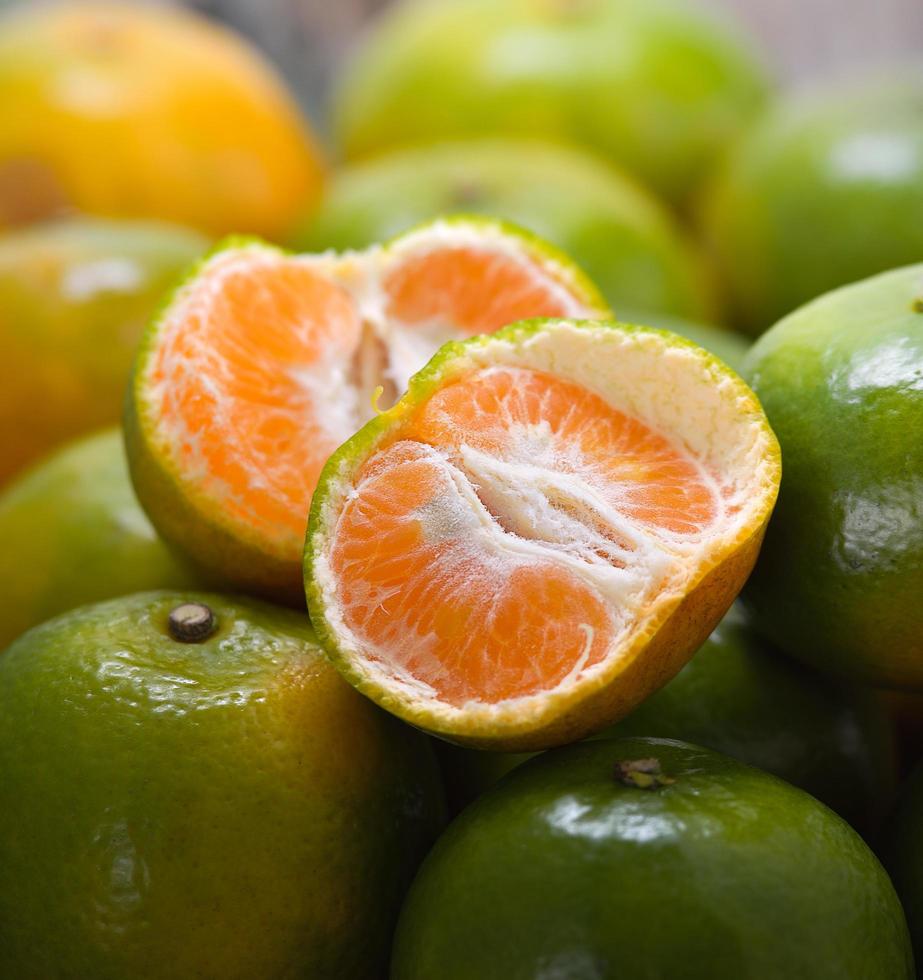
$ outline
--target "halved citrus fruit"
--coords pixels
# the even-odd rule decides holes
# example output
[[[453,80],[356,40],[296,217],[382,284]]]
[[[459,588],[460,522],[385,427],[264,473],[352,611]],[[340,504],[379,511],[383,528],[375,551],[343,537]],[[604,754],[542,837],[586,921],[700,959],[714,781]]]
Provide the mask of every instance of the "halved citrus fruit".
[[[777,442],[755,397],[734,372],[702,349],[668,332],[613,323],[559,320],[524,321],[488,336],[448,345],[411,381],[408,394],[343,445],[326,464],[313,499],[306,549],[306,587],[311,617],[331,658],[359,690],[414,725],[465,745],[512,749],[542,748],[582,737],[621,717],[678,671],[725,613],[753,565],[779,486],[780,460]]]
[[[129,399],[126,439],[137,493],[159,531],[233,586],[303,603],[301,562],[309,502],[320,472],[329,455],[372,415],[376,394],[391,402],[405,389],[408,379],[445,341],[495,329],[526,316],[604,316],[606,305],[582,273],[550,246],[511,227],[478,217],[438,220],[364,252],[293,255],[257,241],[234,241],[214,251],[177,293],[142,342]]]

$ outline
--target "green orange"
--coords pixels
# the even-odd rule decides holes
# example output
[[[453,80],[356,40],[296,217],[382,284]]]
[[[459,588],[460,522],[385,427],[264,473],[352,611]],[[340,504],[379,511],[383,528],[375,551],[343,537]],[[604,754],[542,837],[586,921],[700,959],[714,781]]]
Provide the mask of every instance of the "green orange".
[[[341,681],[318,649],[305,616],[248,600],[185,592],[150,592],[83,607],[28,631],[0,656],[0,973],[9,978],[64,976],[87,978],[288,977],[379,979],[384,973],[394,922],[404,890],[441,824],[441,792],[427,740],[376,709]]]
[[[784,467],[780,497],[758,565],[744,593],[757,627],[785,651],[819,668],[884,686],[923,690],[923,523],[920,519],[920,489],[923,484],[923,265],[891,272],[827,294],[779,322],[752,347],[744,368],[781,443]]]
[[[313,498],[305,550],[305,586],[311,618],[331,659],[358,690],[412,724],[465,746],[511,750],[545,748],[586,736],[627,714],[680,669],[727,610],[753,565],[776,494],[779,471],[778,447],[753,393],[720,360],[672,333],[611,322],[540,319],[515,323],[495,333],[447,345],[411,380],[407,394],[350,438],[326,463]]]
[[[308,208],[319,193],[322,171],[315,142],[289,93],[271,67],[242,38],[186,10],[168,7],[95,0],[83,3],[23,4],[0,17],[0,228],[76,211],[109,217],[165,219],[214,233],[247,232],[278,236],[286,234],[296,213]]]
[[[480,134],[530,136],[571,142],[592,148],[673,201],[681,201],[697,185],[724,146],[749,122],[766,100],[768,84],[750,46],[727,20],[685,0],[465,0],[444,5],[406,0],[386,12],[356,51],[341,80],[335,106],[335,132],[348,157],[368,156],[390,147]]]
[[[392,963],[392,980],[525,980],[541,976],[739,980],[744,977],[796,980],[910,980],[915,974],[905,916],[887,874],[858,835],[841,819],[809,795],[772,776],[708,750],[670,740],[633,738],[590,742],[551,752],[516,769],[456,819],[425,860],[401,914]]]
[[[308,219],[294,242],[302,250],[361,248],[390,238],[425,220],[461,210],[506,219],[532,231],[564,250],[586,271],[620,315],[654,312],[705,320],[713,314],[712,290],[700,257],[669,211],[635,182],[584,150],[524,139],[469,139],[393,151],[343,168],[333,178],[316,214]]]
[[[115,423],[119,418],[131,362],[140,334],[177,274],[205,250],[208,243],[195,232],[157,223],[74,219],[37,226],[0,235],[0,362],[5,366],[0,391],[0,430],[3,434],[3,450],[0,459],[0,484],[59,444],[91,430]]]
[[[111,429],[67,445],[7,487],[0,498],[0,650],[28,628],[76,606],[146,589],[191,587],[200,583],[197,573],[164,545],[138,504],[129,479],[121,432]]]
[[[704,226],[725,285],[732,318],[742,328],[756,335],[802,304],[832,289],[920,259],[923,254],[923,228],[917,218],[923,208],[923,74],[907,73],[901,76],[866,78],[789,97],[758,122],[717,171],[704,206]]]

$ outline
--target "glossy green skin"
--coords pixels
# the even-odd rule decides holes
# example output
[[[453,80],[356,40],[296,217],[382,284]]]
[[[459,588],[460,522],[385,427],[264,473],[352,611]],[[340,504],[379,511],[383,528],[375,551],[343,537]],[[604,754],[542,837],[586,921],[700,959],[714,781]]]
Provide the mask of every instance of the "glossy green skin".
[[[858,835],[842,820],[805,793],[758,770],[686,743],[652,739],[620,739],[585,743],[550,752],[516,769],[454,821],[425,861],[404,906],[395,941],[391,980],[528,980],[545,975],[580,980],[680,978],[710,980],[900,980],[914,975],[903,911],[886,874]],[[614,775],[618,761],[656,758],[673,784],[647,790],[621,784]]]
[[[717,176],[704,206],[704,225],[724,279],[734,323],[756,335],[800,305],[832,289],[921,259],[923,250],[923,126],[923,74],[895,80],[868,80],[844,91],[842,85],[791,99],[766,116],[733,153]]]
[[[895,810],[882,838],[882,858],[890,873],[903,905],[913,941],[915,956],[919,962],[923,962],[923,765],[919,765],[904,784]]]
[[[13,231],[0,236],[0,361],[5,368],[0,396],[0,485],[26,465],[37,461],[51,449],[82,434],[118,422],[134,352],[143,329],[177,275],[207,248],[207,241],[197,233],[161,223],[74,218]]]
[[[395,917],[409,879],[442,823],[441,789],[427,740],[381,712],[343,683],[321,655],[304,614],[208,594],[154,592],[84,607],[35,628],[0,655],[0,977],[73,977],[112,980],[143,978],[380,978],[384,971]],[[178,644],[165,631],[169,610],[188,600],[208,602],[219,622],[218,632],[201,644]]]
[[[735,606],[679,675],[622,721],[597,737],[650,736],[688,740],[765,770],[811,793],[863,832],[872,829],[886,812],[895,785],[896,753],[891,725],[882,703],[868,691],[830,682],[775,651],[753,631]],[[529,756],[473,752],[448,747],[442,751],[454,805],[474,798]]]
[[[121,433],[115,428],[70,444],[15,481],[0,496],[0,651],[27,629],[59,613],[84,604],[148,589],[200,587],[204,578],[163,544],[136,500],[128,475]]]
[[[923,313],[916,310],[923,297],[923,264],[879,276],[823,297],[775,325],[749,352],[744,372],[760,399],[782,447],[783,473],[780,494],[754,574],[743,592],[758,628],[787,652],[817,667],[882,685],[923,690],[923,524],[920,501],[923,484]]]
[[[704,269],[674,218],[652,196],[596,157],[578,149],[525,140],[483,140],[478,139],[401,150],[341,169],[329,188],[318,212],[308,221],[294,245],[300,251],[362,248],[391,238],[417,224],[443,214],[479,213],[515,222],[561,248],[584,269],[616,311],[641,309],[707,320],[713,309]]]
[[[335,132],[348,157],[365,156],[388,147],[482,134],[537,136],[591,147],[673,201],[681,201],[697,185],[722,147],[739,132],[766,100],[767,82],[749,47],[728,22],[698,6],[677,0],[461,0],[448,5],[406,1],[389,10],[356,53],[341,83],[334,113]]]

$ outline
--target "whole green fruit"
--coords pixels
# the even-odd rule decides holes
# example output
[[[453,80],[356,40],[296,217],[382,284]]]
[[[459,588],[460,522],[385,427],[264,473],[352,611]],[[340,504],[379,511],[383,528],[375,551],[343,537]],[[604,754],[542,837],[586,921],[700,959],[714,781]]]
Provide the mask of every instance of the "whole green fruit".
[[[692,980],[740,980],[745,977],[796,980],[910,980],[914,967],[904,915],[888,876],[860,837],[839,817],[805,793],[776,778],[711,751],[676,741],[639,738],[589,742],[546,753],[518,768],[457,818],[427,857],[411,889],[398,926],[392,963],[392,980],[532,980],[540,976],[576,978],[688,978]]]
[[[923,74],[891,79],[876,78],[796,96],[769,112],[730,155],[716,176],[704,204],[704,230],[723,278],[732,319],[742,329],[756,335],[802,304],[829,290],[899,266],[921,260],[923,249]]]
[[[67,977],[83,980],[139,980],[291,978],[381,980],[400,903],[414,870],[442,825],[441,789],[428,741],[358,696],[324,659],[304,614],[242,599],[187,592],[148,592],[76,609],[25,633],[0,656],[0,972],[5,979]]]
[[[356,52],[340,84],[335,107],[335,132],[348,157],[366,156],[388,147],[480,134],[536,136],[581,144],[599,152],[671,200],[682,201],[708,171],[718,153],[764,105],[768,83],[747,42],[719,16],[687,0],[456,0],[452,4],[405,0],[388,11]]]
[[[923,690],[923,316],[923,264],[882,275],[825,295],[779,322],[750,349],[744,372],[760,399],[782,448],[783,470],[780,495],[753,575],[742,593],[758,629],[788,653],[816,667],[881,686]]]

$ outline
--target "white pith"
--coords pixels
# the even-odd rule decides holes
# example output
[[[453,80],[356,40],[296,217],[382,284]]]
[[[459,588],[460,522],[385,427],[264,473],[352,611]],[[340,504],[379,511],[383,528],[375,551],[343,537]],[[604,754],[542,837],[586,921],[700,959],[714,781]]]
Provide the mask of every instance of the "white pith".
[[[291,263],[304,266],[342,287],[353,299],[362,326],[360,339],[345,357],[341,351],[313,363],[287,365],[281,370],[303,390],[313,420],[321,425],[332,450],[350,436],[380,408],[386,407],[405,390],[409,379],[445,341],[464,337],[464,333],[449,323],[436,322],[406,326],[388,317],[381,283],[388,270],[410,257],[448,246],[468,246],[510,257],[529,269],[563,305],[571,317],[597,316],[602,312],[580,297],[582,289],[570,268],[530,248],[521,237],[488,222],[439,221],[400,238],[388,246],[374,246],[366,251],[293,256],[257,242],[217,253],[189,285],[181,289],[159,331],[159,344],[165,344],[172,331],[183,331],[195,338],[197,322],[206,323],[230,276],[240,271],[251,275],[260,267]],[[210,434],[191,430],[181,417],[168,424],[157,411],[168,388],[179,384],[188,371],[210,386],[217,400],[230,398],[222,382],[233,379],[227,363],[202,339],[191,358],[168,358],[163,383],[153,381],[154,358],[150,358],[145,383],[145,403],[153,408],[147,422],[158,452],[168,459],[177,478],[216,502],[241,500],[241,495],[209,469],[201,451],[201,441]],[[272,473],[277,460],[255,458],[252,447],[229,440],[226,452],[248,474],[248,491],[270,491],[266,473]],[[260,527],[261,534],[279,554],[287,554],[302,543],[269,525]],[[385,389],[379,405],[374,404],[376,387]]]
[[[315,589],[324,599],[324,617],[338,647],[364,681],[440,719],[450,731],[457,721],[466,731],[481,722],[494,726],[507,717],[521,725],[558,694],[601,682],[633,639],[660,615],[661,608],[689,592],[713,556],[727,551],[765,511],[776,481],[771,434],[752,394],[741,381],[697,348],[676,344],[654,332],[580,328],[561,322],[515,340],[493,338],[469,347],[450,367],[452,377],[501,366],[533,368],[585,386],[616,408],[667,437],[698,469],[713,491],[717,514],[711,525],[695,533],[676,533],[632,521],[619,511],[617,486],[610,495],[582,475],[572,459],[565,474],[550,449],[544,453],[541,426],[519,434],[519,450],[503,460],[463,443],[454,459],[441,450],[414,444],[442,467],[455,492],[447,492],[437,514],[413,515],[435,536],[443,527],[481,559],[501,565],[550,561],[568,570],[605,600],[617,629],[604,660],[587,668],[582,662],[592,645],[591,625],[581,624],[588,642],[567,677],[547,692],[488,703],[480,699],[456,706],[439,699],[429,685],[394,663],[391,644],[412,643],[416,662],[423,662],[433,637],[396,635],[373,641],[350,630],[337,603],[338,580],[329,560],[344,499],[362,494],[351,478],[356,461],[345,457],[326,492],[312,543]],[[438,569],[446,588],[471,589],[471,581],[454,581],[452,568]]]

